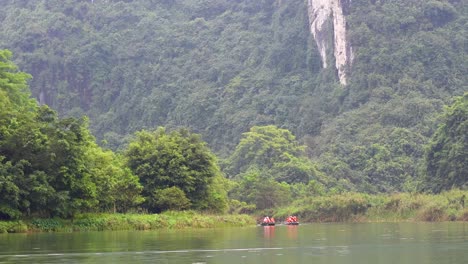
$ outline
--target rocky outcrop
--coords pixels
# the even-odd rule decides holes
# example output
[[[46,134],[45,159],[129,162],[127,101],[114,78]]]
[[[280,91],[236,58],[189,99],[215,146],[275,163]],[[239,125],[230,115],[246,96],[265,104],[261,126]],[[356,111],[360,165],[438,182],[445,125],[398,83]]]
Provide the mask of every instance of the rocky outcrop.
[[[324,68],[328,67],[327,61],[328,61],[327,55],[332,47],[335,60],[335,66],[338,72],[340,83],[346,85],[347,70],[346,70],[352,61],[352,52],[351,47],[347,41],[346,32],[346,26],[345,13],[349,6],[351,0],[308,0],[308,13],[311,33],[312,33],[317,44],[322,60],[322,64]]]

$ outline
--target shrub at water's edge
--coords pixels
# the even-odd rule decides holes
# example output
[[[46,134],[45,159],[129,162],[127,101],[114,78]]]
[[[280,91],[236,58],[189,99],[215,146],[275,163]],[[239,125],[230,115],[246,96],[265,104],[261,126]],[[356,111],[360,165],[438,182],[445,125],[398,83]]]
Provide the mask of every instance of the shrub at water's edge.
[[[28,226],[22,221],[0,221],[0,234],[5,233],[16,233],[25,232],[28,230]]]

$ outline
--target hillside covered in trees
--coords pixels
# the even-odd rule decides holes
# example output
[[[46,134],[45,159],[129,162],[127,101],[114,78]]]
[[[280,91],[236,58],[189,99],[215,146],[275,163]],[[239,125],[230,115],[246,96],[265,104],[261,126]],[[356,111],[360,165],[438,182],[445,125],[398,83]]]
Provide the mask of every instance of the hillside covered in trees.
[[[0,15],[0,49],[9,49],[15,54],[11,58],[21,70],[32,75],[29,85],[33,97],[43,106],[29,118],[43,122],[32,127],[15,128],[14,135],[39,130],[50,138],[56,148],[60,149],[62,132],[70,140],[78,135],[87,145],[110,163],[117,162],[121,179],[133,182],[134,192],[147,198],[144,205],[152,212],[171,206],[202,208],[215,204],[221,209],[225,207],[224,192],[239,200],[265,208],[278,205],[260,197],[259,190],[277,194],[279,205],[293,184],[297,195],[318,194],[326,190],[345,190],[375,193],[424,190],[437,192],[454,187],[466,188],[468,159],[466,93],[468,89],[468,6],[461,0],[353,0],[344,7],[347,44],[352,48],[352,63],[346,67],[347,83],[341,83],[335,67],[324,68],[319,48],[310,29],[309,0],[174,0],[96,0],[92,1],[52,0],[3,0]],[[197,182],[171,189],[174,184],[166,181],[154,182],[150,189],[135,182],[135,176],[147,180],[159,175],[157,170],[142,172],[138,165],[151,163],[148,156],[129,155],[135,161],[121,160],[114,152],[150,151],[142,142],[158,139],[177,145],[191,142],[207,153],[208,165],[215,161],[214,154],[220,158],[220,167],[210,167],[201,177],[213,184],[209,188]],[[59,186],[53,199],[59,206],[67,184],[76,189],[74,193],[95,199],[89,204],[79,201],[72,203],[77,209],[98,205],[98,182],[93,182],[94,189],[80,189],[82,185],[66,181]],[[21,143],[1,144],[2,164],[12,171],[26,155],[36,155],[28,149],[10,156]],[[51,177],[65,177],[66,172],[60,171],[59,160],[54,159],[56,168],[36,168]],[[160,199],[158,192],[168,192],[186,202],[174,206]],[[220,172],[233,181],[230,190],[220,188]],[[102,206],[108,208],[121,197],[108,197]],[[77,151],[88,150],[78,142],[66,147]],[[328,65],[334,65],[333,49],[328,49]],[[185,181],[194,175],[175,171]],[[152,131],[158,127],[166,127],[148,136],[142,129]],[[328,31],[324,38],[332,44],[334,35]],[[90,179],[97,174],[87,171],[82,181]],[[192,139],[191,133],[179,128],[187,128],[202,138]],[[206,141],[213,154],[197,143]],[[177,157],[190,155],[182,147]],[[194,190],[206,193],[204,197],[196,197]],[[20,96],[19,108],[28,100]],[[39,182],[45,175],[34,175],[34,179]],[[126,202],[138,203],[138,195]],[[34,191],[47,192],[47,186]],[[86,151],[86,157],[92,160],[93,155]],[[5,142],[12,138],[0,137]]]

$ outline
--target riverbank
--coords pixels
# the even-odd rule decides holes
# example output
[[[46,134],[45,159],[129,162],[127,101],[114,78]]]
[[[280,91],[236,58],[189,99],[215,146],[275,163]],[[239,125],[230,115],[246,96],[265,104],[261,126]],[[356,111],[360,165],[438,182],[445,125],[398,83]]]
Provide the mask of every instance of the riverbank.
[[[465,206],[465,199],[468,198],[468,191],[454,190],[435,195],[416,193],[380,194],[376,195],[357,193],[349,193],[323,196],[313,197],[294,202],[289,206],[280,208],[269,214],[274,216],[277,219],[284,219],[289,215],[297,215],[301,222],[391,222],[414,221],[434,222],[449,221],[468,221],[468,206]]]
[[[195,228],[235,227],[255,225],[259,218],[265,215],[272,216],[279,221],[283,221],[290,215],[297,215],[301,223],[314,222],[421,222],[468,221],[468,206],[465,206],[465,199],[468,195],[468,191],[454,190],[435,195],[415,193],[381,194],[375,195],[359,193],[349,193],[311,197],[294,202],[289,206],[256,212],[251,215],[243,214],[213,215],[193,211],[175,212],[166,212],[159,214],[79,214],[73,220],[55,219],[44,219],[36,218],[13,221],[0,221],[0,233],[52,232],[98,231],[113,230],[149,230]]]
[[[76,216],[73,220],[55,219],[57,218],[47,219],[41,219],[37,218],[14,221],[0,221],[0,233],[49,232],[64,232],[87,231],[124,230],[147,230],[170,229],[197,228],[206,228],[242,226],[255,225],[255,219],[247,215],[211,215],[203,214],[191,211],[183,212],[166,212],[159,214],[83,214]]]

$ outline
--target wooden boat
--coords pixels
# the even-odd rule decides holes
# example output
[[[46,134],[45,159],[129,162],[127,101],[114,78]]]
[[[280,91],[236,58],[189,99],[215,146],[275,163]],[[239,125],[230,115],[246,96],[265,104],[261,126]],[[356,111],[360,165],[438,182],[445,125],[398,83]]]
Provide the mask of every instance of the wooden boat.
[[[283,224],[288,225],[299,225],[299,222],[286,222]]]
[[[275,226],[275,222],[263,222],[262,221],[261,226]]]

